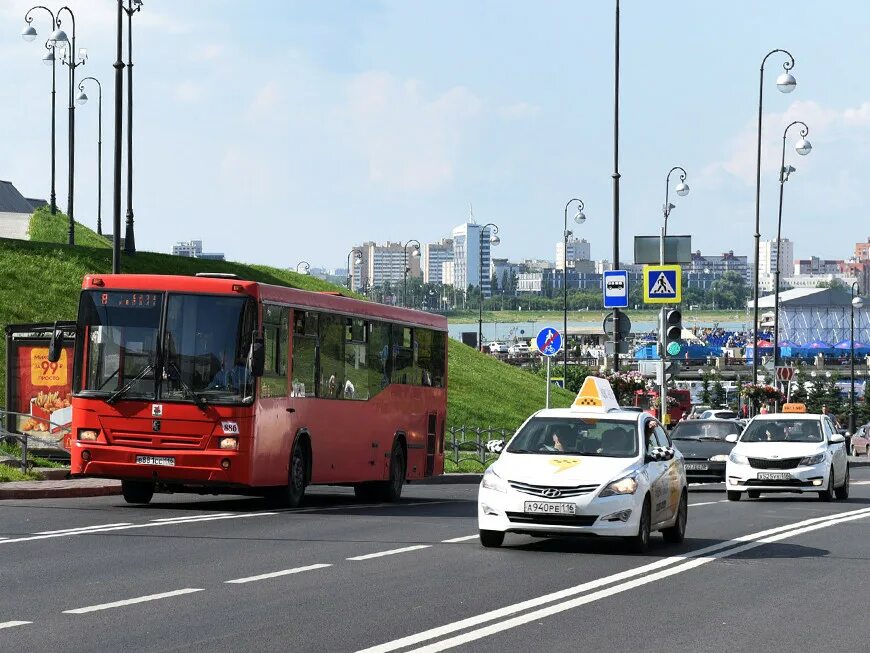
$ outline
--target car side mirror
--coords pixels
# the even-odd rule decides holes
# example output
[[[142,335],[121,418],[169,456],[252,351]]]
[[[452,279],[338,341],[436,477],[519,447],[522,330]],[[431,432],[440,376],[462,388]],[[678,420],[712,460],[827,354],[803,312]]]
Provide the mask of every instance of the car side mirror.
[[[486,450],[492,453],[500,453],[503,449],[505,444],[504,440],[488,440],[484,445]]]
[[[260,377],[264,374],[265,358],[265,349],[263,337],[255,335],[252,341],[250,358],[251,362],[251,374],[255,377]]]
[[[845,437],[839,434],[835,434],[831,436],[830,441],[831,444],[844,443],[845,441]]]
[[[725,440],[726,442],[731,443],[736,443],[738,440],[738,435],[734,433],[733,433],[726,435]]]
[[[59,361],[64,345],[64,336],[62,330],[59,330],[56,323],[49,342],[48,351],[48,359],[51,363],[55,363]]]
[[[647,453],[647,461],[658,462],[664,462],[672,460],[675,456],[675,450],[671,447],[654,447]]]

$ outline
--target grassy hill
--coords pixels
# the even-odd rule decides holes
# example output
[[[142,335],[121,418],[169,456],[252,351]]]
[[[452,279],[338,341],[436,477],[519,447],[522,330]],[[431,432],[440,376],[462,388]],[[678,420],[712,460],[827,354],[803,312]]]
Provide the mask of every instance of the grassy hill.
[[[62,213],[52,216],[47,209],[35,212],[30,227],[31,241],[0,240],[0,326],[12,323],[50,322],[60,319],[74,319],[82,277],[89,273],[108,273],[111,269],[111,250],[109,241],[81,225],[76,226],[76,247],[67,247],[67,218]],[[452,340],[449,345],[448,423],[457,426],[515,428],[533,411],[543,406],[545,388],[539,377],[507,365]],[[203,271],[234,273],[247,279],[309,290],[347,291],[317,278],[267,266],[217,261],[207,261],[148,252],[139,252],[134,256],[122,258],[122,270],[126,273],[138,273],[191,275]],[[5,341],[0,338],[0,402],[5,398]],[[553,405],[569,405],[571,398],[567,392],[557,390],[553,396]]]

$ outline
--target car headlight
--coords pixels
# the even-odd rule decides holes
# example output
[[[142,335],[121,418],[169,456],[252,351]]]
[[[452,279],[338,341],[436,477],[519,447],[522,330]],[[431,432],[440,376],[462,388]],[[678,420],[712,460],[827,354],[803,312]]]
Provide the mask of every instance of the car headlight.
[[[814,465],[819,464],[824,462],[826,457],[824,452],[817,453],[818,454],[802,458],[799,463],[801,465]]]
[[[507,483],[500,477],[496,473],[490,466],[484,473],[481,483],[481,487],[487,489],[503,493],[506,493],[508,489]]]
[[[725,462],[728,458],[728,456],[724,454],[719,454],[712,456],[709,460],[712,462]]]
[[[602,491],[599,496],[604,497],[616,495],[624,495],[633,494],[636,492],[638,485],[635,474],[631,474],[631,475],[620,478],[608,484]]]
[[[748,460],[746,456],[733,452],[729,455],[729,459],[732,463],[746,465],[744,464],[748,464]]]

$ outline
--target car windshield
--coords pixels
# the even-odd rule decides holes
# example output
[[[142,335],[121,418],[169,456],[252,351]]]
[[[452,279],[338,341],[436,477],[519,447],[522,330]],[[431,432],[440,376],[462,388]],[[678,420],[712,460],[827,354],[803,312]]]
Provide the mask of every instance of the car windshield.
[[[745,430],[740,440],[742,442],[822,442],[823,440],[819,422],[815,420],[777,419],[766,419],[762,420],[754,420]]]
[[[123,398],[145,400],[169,400],[223,403],[236,403],[251,399],[254,385],[246,363],[256,319],[254,302],[239,296],[165,294],[161,292],[87,291],[81,295],[79,315],[79,355],[75,379],[75,392],[110,397],[112,402]],[[165,326],[160,325],[165,311]]]
[[[726,436],[733,433],[740,434],[740,426],[734,422],[716,421],[690,420],[692,421],[681,421],[675,426],[671,433],[671,440],[724,440]]]
[[[562,454],[630,458],[638,456],[638,445],[637,426],[635,422],[608,419],[535,417],[528,421],[511,442],[507,449],[508,453],[557,455]]]

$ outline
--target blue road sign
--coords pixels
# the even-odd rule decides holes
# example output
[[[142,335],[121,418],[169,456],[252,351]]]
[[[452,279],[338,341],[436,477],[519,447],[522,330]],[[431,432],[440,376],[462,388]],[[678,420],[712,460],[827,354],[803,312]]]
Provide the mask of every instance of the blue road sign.
[[[541,329],[536,338],[536,344],[539,352],[544,355],[550,357],[554,356],[562,349],[562,335],[555,329],[549,327]]]
[[[644,267],[644,303],[681,303],[681,267],[677,265],[649,265]]]
[[[605,308],[626,308],[629,304],[629,291],[628,272],[623,270],[604,271],[603,285],[604,303]]]

